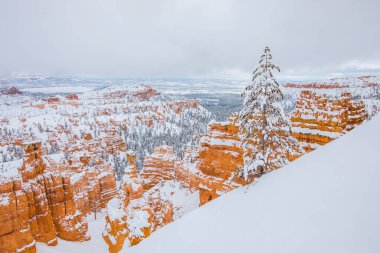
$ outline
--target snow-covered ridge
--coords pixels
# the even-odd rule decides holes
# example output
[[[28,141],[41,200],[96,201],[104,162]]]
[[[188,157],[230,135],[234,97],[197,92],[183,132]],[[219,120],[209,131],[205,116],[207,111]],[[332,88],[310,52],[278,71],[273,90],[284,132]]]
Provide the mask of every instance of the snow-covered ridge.
[[[303,88],[326,89],[348,88],[363,87],[369,87],[378,86],[380,83],[380,78],[376,76],[359,76],[357,77],[353,77],[331,78],[330,80],[310,81],[302,81],[287,83],[286,82],[285,87],[294,88]]]

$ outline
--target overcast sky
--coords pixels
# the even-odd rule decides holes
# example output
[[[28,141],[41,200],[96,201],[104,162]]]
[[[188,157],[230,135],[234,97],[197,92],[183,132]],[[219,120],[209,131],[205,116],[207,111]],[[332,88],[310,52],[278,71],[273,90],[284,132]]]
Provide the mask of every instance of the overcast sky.
[[[180,0],[23,0],[0,0],[0,73],[31,72],[39,72],[55,75],[101,77],[181,77],[248,78],[265,46],[272,48],[273,60],[282,68],[281,77],[314,76],[334,75],[351,73],[380,73],[380,0]]]

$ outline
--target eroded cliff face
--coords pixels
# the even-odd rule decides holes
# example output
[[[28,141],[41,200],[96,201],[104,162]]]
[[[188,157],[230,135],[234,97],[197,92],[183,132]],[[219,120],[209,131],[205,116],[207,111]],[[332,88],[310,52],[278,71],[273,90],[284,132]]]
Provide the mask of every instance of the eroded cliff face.
[[[107,207],[106,225],[103,233],[103,237],[109,247],[109,251],[113,253],[120,251],[125,243],[132,246],[137,244],[149,236],[152,232],[165,225],[173,221],[173,205],[169,198],[163,193],[156,189],[149,190],[143,193],[143,185],[140,176],[137,172],[135,161],[135,154],[132,152],[128,152],[127,157],[129,164],[125,172],[118,196],[111,200]],[[160,174],[159,180],[166,180]],[[162,154],[163,147],[159,153]]]
[[[46,188],[46,193],[55,229],[56,228],[57,236],[63,239],[71,241],[82,241],[90,239],[86,234],[88,227],[86,220],[85,220],[82,212],[77,209],[74,201],[74,197],[71,184],[70,183],[70,179],[66,177],[62,177],[62,175],[46,174],[44,177]]]
[[[144,191],[147,191],[153,187],[163,182],[174,180],[180,183],[183,187],[188,189],[193,192],[198,190],[200,194],[200,204],[202,205],[235,188],[243,184],[243,180],[241,180],[234,174],[243,163],[243,155],[244,151],[241,146],[241,142],[239,136],[239,127],[235,116],[228,122],[213,122],[209,124],[209,129],[207,134],[201,136],[199,144],[199,148],[195,147],[187,146],[184,151],[182,159],[176,157],[172,149],[167,146],[163,146],[156,149],[153,154],[146,157],[141,177],[143,179]]]
[[[29,221],[29,210],[28,199],[25,193],[21,188],[21,182],[10,181],[10,182],[0,184],[0,224],[1,222],[0,231],[0,252],[9,253],[19,252],[30,253],[36,253],[35,239],[34,239]]]
[[[243,158],[244,152],[239,135],[239,126],[236,117],[231,117],[229,122],[214,122],[210,123],[208,133],[201,137],[199,147],[199,162],[197,166],[199,170],[198,177],[198,185],[200,193],[200,204],[202,205],[237,187],[242,185],[244,181],[239,181],[237,177],[233,174],[243,165]]]
[[[174,176],[174,165],[177,158],[172,148],[168,146],[164,145],[159,147],[155,149],[153,153],[145,158],[144,162],[143,171],[141,172],[141,176],[143,183],[144,190],[148,190],[162,181],[168,180],[172,180]]]
[[[3,243],[0,244],[1,252],[35,252],[35,240],[44,242],[50,245],[57,245],[56,231],[48,201],[44,178],[42,175],[45,169],[45,164],[43,164],[41,147],[39,143],[26,145],[24,160],[17,166],[20,166],[21,178],[20,182],[11,180],[7,182],[3,181],[1,186],[2,190],[1,198],[2,208],[5,212],[2,219],[2,224],[8,224],[0,235],[0,239]]]
[[[205,174],[215,176],[224,179],[228,179],[237,168],[243,164],[243,155],[244,151],[242,147],[241,141],[238,135],[239,133],[239,126],[236,119],[231,118],[229,122],[213,122],[209,124],[208,133],[202,136],[200,141],[199,156],[200,161],[199,164],[200,171]]]
[[[351,130],[362,123],[366,120],[367,120],[369,116],[366,107],[365,103],[361,100],[351,101],[353,100],[351,100],[348,106],[348,120],[346,128],[347,132]]]
[[[351,93],[342,93],[340,97],[336,99],[330,99],[325,95],[319,95],[311,91],[302,91],[299,100],[297,101],[296,108],[291,117],[293,134],[301,143],[305,151],[309,152],[335,139],[364,121],[368,116],[363,101],[351,101]]]

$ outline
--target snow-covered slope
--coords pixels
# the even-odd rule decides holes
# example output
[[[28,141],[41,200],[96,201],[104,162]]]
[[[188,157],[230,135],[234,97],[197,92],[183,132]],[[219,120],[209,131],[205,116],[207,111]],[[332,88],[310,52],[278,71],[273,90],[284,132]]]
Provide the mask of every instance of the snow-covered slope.
[[[247,188],[235,190],[194,211],[181,219],[161,229],[135,247],[126,249],[125,252],[163,252],[167,253],[206,252],[277,252],[319,252],[371,252],[380,252],[380,151],[379,147],[380,133],[380,117],[378,116],[371,121],[359,127],[337,140],[301,158],[279,170],[264,176],[254,185]]]

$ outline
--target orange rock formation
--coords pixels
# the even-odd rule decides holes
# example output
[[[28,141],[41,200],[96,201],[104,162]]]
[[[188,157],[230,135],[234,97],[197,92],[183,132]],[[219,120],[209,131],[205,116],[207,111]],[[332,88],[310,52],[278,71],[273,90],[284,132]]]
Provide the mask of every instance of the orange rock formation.
[[[213,122],[209,124],[209,129],[207,134],[202,136],[200,140],[199,157],[198,169],[199,168],[198,180],[200,195],[200,204],[202,205],[239,186],[242,184],[234,174],[243,163],[243,157],[244,151],[241,145],[241,141],[238,135],[239,133],[239,128],[236,117],[232,117],[229,122]]]
[[[148,237],[155,230],[173,221],[173,205],[169,199],[158,190],[154,189],[147,191],[143,194],[143,189],[140,177],[137,173],[135,162],[135,156],[133,152],[127,152],[127,156],[129,164],[126,170],[118,197],[111,200],[107,207],[106,225],[103,233],[103,237],[109,247],[110,253],[119,252],[122,248],[127,238],[131,246],[138,244],[143,239]]]
[[[9,253],[19,252],[28,253],[35,253],[36,251],[35,240],[32,233],[30,224],[28,199],[24,191],[22,191],[20,182],[9,181],[11,182],[0,184],[0,252]]]
[[[57,244],[57,236],[63,239],[73,241],[81,241],[90,239],[86,234],[88,229],[84,215],[88,212],[93,211],[93,206],[90,201],[99,202],[99,208],[106,205],[109,199],[115,195],[116,187],[115,175],[110,170],[104,169],[100,173],[71,172],[68,164],[57,161],[49,157],[43,158],[41,144],[37,143],[25,144],[23,159],[13,162],[20,174],[20,179],[12,179],[0,183],[0,229],[0,252],[36,252],[35,241],[43,242],[53,246]]]
[[[326,95],[319,95],[310,91],[302,91],[291,118],[293,135],[300,141],[305,151],[309,152],[329,142],[355,127],[357,125],[363,122],[368,116],[363,101],[352,101],[350,93],[343,93],[338,99],[328,99]]]
[[[162,146],[155,149],[154,153],[146,157],[144,161],[144,169],[141,174],[141,176],[143,183],[144,190],[148,190],[160,182],[164,180],[172,180],[174,176],[174,164],[177,158],[174,153],[173,149],[168,146]]]
[[[109,247],[109,253],[117,253],[123,248],[125,240],[128,236],[127,225],[127,215],[123,209],[124,209],[123,205],[119,199],[115,198],[109,202],[107,207],[106,224],[105,230],[103,232],[103,237],[105,241]]]
[[[198,168],[198,184],[200,195],[200,204],[202,205],[239,186],[253,182],[254,177],[248,178],[246,183],[238,174],[238,170],[244,165],[244,150],[240,136],[239,123],[237,115],[232,115],[228,122],[213,122],[209,124],[208,133],[202,136],[200,140]],[[299,145],[292,147],[292,154],[285,153],[288,160],[292,161],[299,157],[303,152]],[[272,157],[275,158],[281,154],[281,151],[273,154]],[[250,142],[251,145],[257,145],[256,143]],[[278,165],[275,169],[279,169]]]

